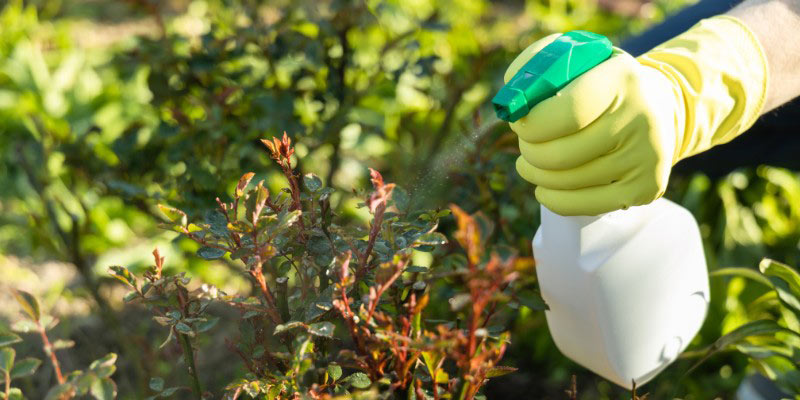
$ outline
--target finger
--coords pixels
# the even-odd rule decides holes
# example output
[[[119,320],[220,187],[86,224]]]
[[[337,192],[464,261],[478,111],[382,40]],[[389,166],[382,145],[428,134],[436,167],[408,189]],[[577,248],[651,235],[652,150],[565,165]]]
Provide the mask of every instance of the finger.
[[[600,157],[616,149],[623,140],[623,135],[621,131],[621,127],[617,127],[613,117],[598,119],[585,128],[574,134],[565,136],[549,141],[537,143],[531,143],[524,140],[520,136],[519,147],[522,155],[528,163],[541,169],[554,170],[564,170],[577,167]]]
[[[570,170],[547,170],[538,168],[530,164],[522,157],[518,158],[516,164],[517,171],[525,180],[542,187],[558,190],[572,190],[590,187],[607,185],[621,180],[629,172],[633,170],[634,165],[626,159],[620,160],[620,154],[612,153]]]
[[[635,67],[636,60],[622,51],[616,51],[611,57],[575,79],[553,96],[542,101],[525,116],[510,125],[512,130],[527,142],[539,143],[570,135],[585,128],[601,116],[616,109],[620,88],[624,87],[623,82],[629,69]]]
[[[506,71],[504,77],[504,83],[507,83],[522,66],[526,63],[537,53],[542,49],[554,41],[563,34],[559,33],[554,33],[536,41],[530,45],[519,54],[509,66]]]
[[[563,216],[596,215],[627,208],[632,205],[626,201],[626,194],[622,189],[624,185],[621,181],[616,183],[573,190],[566,190],[550,189],[543,186],[537,186],[535,193],[537,200],[551,211]]]
[[[597,215],[621,209],[647,204],[662,196],[665,190],[666,182],[661,182],[651,174],[655,171],[636,169],[625,174],[623,178],[613,183],[599,186],[594,186],[571,190],[552,189],[542,186],[537,186],[535,193],[537,200],[543,205],[552,211],[564,216],[585,215]]]

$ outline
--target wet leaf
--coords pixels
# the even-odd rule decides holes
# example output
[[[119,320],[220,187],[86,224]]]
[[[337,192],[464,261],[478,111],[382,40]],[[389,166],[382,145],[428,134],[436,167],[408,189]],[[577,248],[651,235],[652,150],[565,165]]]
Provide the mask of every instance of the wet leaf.
[[[370,386],[372,382],[366,374],[362,372],[357,372],[342,380],[342,382],[347,382],[354,387],[361,389],[364,389]]]

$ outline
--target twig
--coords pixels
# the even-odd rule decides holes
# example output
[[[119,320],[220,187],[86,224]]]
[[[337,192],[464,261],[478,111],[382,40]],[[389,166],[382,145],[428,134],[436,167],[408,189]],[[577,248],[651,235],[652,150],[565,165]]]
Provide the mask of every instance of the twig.
[[[564,391],[569,396],[569,400],[577,400],[577,393],[578,395],[577,386],[577,380],[576,375],[572,375],[570,389]]]
[[[198,399],[202,399],[202,388],[197,375],[194,358],[194,353],[188,335],[178,333],[178,337],[184,353],[184,357],[191,380],[192,380],[193,390],[196,394]]]
[[[37,319],[36,324],[43,342],[44,352],[49,356],[54,369],[56,374],[57,380],[59,384],[65,384],[65,379],[63,376],[57,356],[55,355],[55,351],[47,336],[45,328]]]

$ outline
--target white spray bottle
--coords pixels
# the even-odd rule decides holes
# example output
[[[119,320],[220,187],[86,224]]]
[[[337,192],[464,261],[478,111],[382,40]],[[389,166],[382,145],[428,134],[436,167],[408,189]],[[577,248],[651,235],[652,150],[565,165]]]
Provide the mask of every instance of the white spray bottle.
[[[610,381],[627,388],[646,383],[676,359],[700,329],[707,311],[709,299],[708,276],[699,229],[693,216],[681,206],[662,198],[649,204],[596,216],[564,217],[541,207],[541,224],[532,241],[537,275],[543,298],[550,307],[545,316],[555,344],[564,355]],[[553,95],[575,78],[608,58],[612,51],[611,42],[603,36],[583,31],[572,31],[563,35],[529,60],[498,93],[492,101],[499,118],[512,122],[527,114],[537,103]]]

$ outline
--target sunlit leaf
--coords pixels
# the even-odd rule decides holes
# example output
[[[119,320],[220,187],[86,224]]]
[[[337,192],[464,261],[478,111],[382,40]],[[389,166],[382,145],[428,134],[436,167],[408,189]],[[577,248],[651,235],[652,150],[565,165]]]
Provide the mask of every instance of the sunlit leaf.
[[[40,307],[37,298],[31,294],[27,292],[19,290],[12,290],[12,292],[17,301],[23,309],[26,314],[34,321],[39,321],[41,317]]]
[[[117,359],[117,353],[109,353],[103,357],[94,361],[90,365],[90,370],[95,370],[102,367],[106,367],[114,365]]]
[[[162,213],[166,216],[168,220],[172,222],[181,226],[187,226],[188,222],[187,215],[182,211],[178,209],[161,204],[159,204],[158,207]]]
[[[90,391],[93,397],[98,400],[112,400],[116,397],[117,393],[117,388],[115,383],[109,378],[101,378],[97,379],[92,383]]]
[[[334,363],[327,365],[327,372],[330,378],[334,381],[338,380],[342,375],[342,367],[337,364],[332,364]]]
[[[325,337],[332,338],[335,327],[333,323],[325,321],[326,322],[320,322],[309,325],[308,330],[313,335]]]
[[[130,272],[128,269],[122,266],[109,266],[109,272],[113,277],[127,285],[135,289],[139,288],[136,278]]]
[[[490,378],[497,377],[509,374],[514,372],[518,370],[518,368],[507,366],[492,366],[486,374],[486,378]]]

